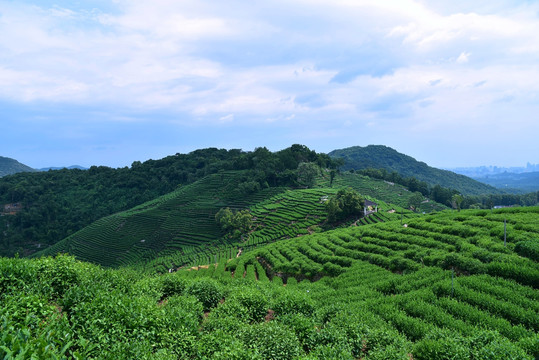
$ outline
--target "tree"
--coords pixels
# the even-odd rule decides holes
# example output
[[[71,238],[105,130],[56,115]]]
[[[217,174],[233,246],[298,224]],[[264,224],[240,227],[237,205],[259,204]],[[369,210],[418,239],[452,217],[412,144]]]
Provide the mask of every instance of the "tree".
[[[408,204],[409,208],[415,210],[413,211],[417,211],[417,210],[424,199],[422,194],[419,192],[414,192],[412,196],[408,199]]]
[[[328,221],[333,222],[346,219],[354,215],[360,215],[364,206],[364,200],[356,191],[350,188],[339,189],[336,195],[329,200],[326,204],[326,209],[328,213]]]
[[[330,187],[332,187],[333,182],[336,175],[336,170],[332,169],[330,172]]]
[[[297,170],[298,172],[298,182],[303,185],[307,186],[309,188],[313,187],[315,183],[315,179],[319,172],[319,167],[315,163],[311,162],[301,162],[298,166]]]
[[[252,216],[249,212],[249,210],[242,210],[234,212],[230,208],[226,207],[219,210],[215,216],[216,221],[220,226],[227,234],[227,236],[234,238],[238,238],[242,235],[247,233],[251,230],[252,224]]]
[[[233,219],[234,215],[232,211],[227,207],[228,208],[223,208],[219,210],[215,216],[216,221],[219,226],[226,232],[229,232],[233,227],[233,223],[234,223]]]
[[[453,208],[458,210],[460,213],[461,207],[461,205],[463,201],[463,199],[462,195],[458,194],[454,194],[452,197],[451,202]]]

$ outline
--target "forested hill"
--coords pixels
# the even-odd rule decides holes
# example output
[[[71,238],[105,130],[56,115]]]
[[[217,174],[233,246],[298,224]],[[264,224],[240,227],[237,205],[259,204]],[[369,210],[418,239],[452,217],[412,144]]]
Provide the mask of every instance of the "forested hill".
[[[115,169],[102,166],[92,166],[89,170],[67,169],[53,171],[29,173],[19,173],[0,178],[0,213],[6,204],[18,204],[15,216],[0,216],[0,256],[12,255],[16,252],[26,255],[27,246],[18,247],[22,244],[38,244],[42,248],[53,244],[101,218],[130,208],[170,192],[180,187],[194,182],[208,175],[231,170],[245,170],[244,177],[238,181],[237,190],[246,193],[253,193],[265,188],[283,186],[297,186],[297,169],[300,162],[312,162],[323,168],[336,167],[327,154],[319,154],[302,145],[293,145],[286,149],[273,153],[265,148],[258,148],[254,151],[248,152],[237,149],[228,150],[213,148],[197,150],[187,154],[177,154],[158,160],[149,160],[143,163],[136,161],[129,167]]]
[[[343,159],[343,164],[340,170],[362,170],[371,168],[374,169],[384,169],[388,172],[395,172],[404,177],[412,177],[425,182],[432,186],[437,185],[447,188],[455,189],[465,195],[495,194],[502,191],[465,176],[454,173],[450,171],[434,168],[407,155],[400,153],[389,147],[381,145],[370,145],[365,147],[356,146],[332,151],[328,155],[333,158]]]
[[[0,177],[21,172],[34,172],[38,170],[36,170],[17,161],[17,160],[5,157],[0,156]]]

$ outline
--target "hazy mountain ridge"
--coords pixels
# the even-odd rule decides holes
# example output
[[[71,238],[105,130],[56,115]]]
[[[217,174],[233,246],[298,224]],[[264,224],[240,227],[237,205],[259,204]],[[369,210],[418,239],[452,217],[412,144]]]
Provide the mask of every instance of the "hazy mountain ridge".
[[[37,170],[30,167],[26,165],[21,163],[14,159],[0,156],[0,177],[17,173],[22,172],[36,172]]]
[[[516,193],[524,193],[536,191],[539,191],[539,171],[535,172],[513,173],[507,172],[479,177],[474,177],[474,179],[506,191]]]
[[[70,165],[72,166],[54,167],[48,167],[37,169],[40,171],[58,170],[67,169],[69,170],[74,169],[84,170],[88,170],[88,168],[78,165]]]
[[[528,162],[525,167],[510,167],[488,166],[468,167],[446,168],[444,169],[454,172],[458,174],[464,175],[475,179],[480,178],[487,176],[508,173],[520,174],[522,173],[539,172],[539,164],[532,164]]]

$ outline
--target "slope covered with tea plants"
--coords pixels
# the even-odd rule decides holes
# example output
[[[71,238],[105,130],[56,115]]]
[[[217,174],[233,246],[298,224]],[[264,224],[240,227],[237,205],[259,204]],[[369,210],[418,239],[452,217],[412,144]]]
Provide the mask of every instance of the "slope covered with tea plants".
[[[159,255],[163,256],[172,253],[187,255],[195,251],[203,251],[202,247],[217,246],[223,235],[215,220],[215,214],[224,206],[242,208],[285,190],[281,187],[269,188],[249,194],[242,193],[238,187],[248,174],[231,171],[210,175],[201,180],[189,185],[183,186],[173,192],[125,211],[101,219],[43,251],[35,254],[37,256],[61,253],[70,253],[81,259],[107,266],[127,265],[151,260]]]
[[[240,187],[249,177],[248,171],[228,171],[210,175],[192,184],[183,186],[173,192],[128,210],[101,219],[52,246],[33,255],[37,256],[67,253],[74,255],[79,259],[107,266],[135,265],[161,272],[184,265],[202,263],[224,256],[232,257],[241,249],[246,250],[262,244],[322,231],[332,227],[326,224],[327,213],[324,202],[336,193],[339,187],[324,187],[324,176],[318,176],[319,187],[308,189],[284,187],[271,187],[247,193]],[[248,209],[252,219],[252,229],[240,238],[229,239],[216,223],[215,215],[222,208]],[[362,220],[357,224],[367,224],[417,215],[400,207],[379,201],[380,212]],[[384,182],[363,177],[353,184],[366,191],[373,184],[381,187]],[[397,197],[388,192],[384,196],[390,199]],[[363,180],[368,184],[361,186]]]
[[[283,240],[258,247],[228,261],[224,258],[217,262],[162,275],[144,275],[128,268],[108,270],[64,256],[35,259],[0,259],[0,343],[0,357],[72,358],[141,359],[462,359],[476,360],[535,359],[539,356],[539,266],[537,261],[538,207],[489,211],[444,212],[406,219],[403,225],[397,220],[364,226],[345,228]]]

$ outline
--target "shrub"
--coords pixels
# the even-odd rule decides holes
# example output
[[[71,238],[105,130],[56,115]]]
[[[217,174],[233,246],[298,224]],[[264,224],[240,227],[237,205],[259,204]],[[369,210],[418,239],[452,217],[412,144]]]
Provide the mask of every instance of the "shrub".
[[[534,240],[521,241],[515,244],[515,252],[522,256],[527,257],[535,261],[539,261],[539,239],[532,239]]]
[[[317,344],[313,344],[311,340],[313,339],[316,332],[315,323],[313,318],[309,316],[302,314],[286,314],[279,317],[278,321],[281,323],[286,325],[291,328],[302,345],[304,349],[309,349],[313,348]]]
[[[223,330],[219,330],[202,335],[198,340],[196,346],[196,358],[204,360],[216,359],[239,360],[250,360],[259,358],[252,349],[247,349],[244,343],[228,332],[224,332]]]
[[[270,321],[245,328],[241,336],[241,338],[248,348],[256,351],[262,359],[280,360],[295,359],[300,355],[301,349],[300,344],[295,334],[291,329],[284,325],[274,321]]]
[[[327,360],[353,360],[355,359],[350,352],[348,348],[344,347],[327,345],[321,345],[316,348],[315,351],[311,352],[306,359],[310,360],[311,359],[316,360],[314,359]]]
[[[323,264],[323,272],[331,276],[337,276],[344,272],[345,270],[344,268],[339,265],[331,263],[332,262],[327,262]]]
[[[203,318],[203,305],[193,296],[187,295],[179,296],[178,295],[169,297],[162,307],[164,313],[163,316],[163,324],[169,329],[183,328],[192,335],[196,335],[198,331],[198,328]]]
[[[70,287],[78,284],[79,280],[79,276],[76,270],[77,262],[73,256],[59,255],[55,258],[46,258],[41,260],[37,273],[42,284],[50,286],[51,296],[55,298],[61,297],[66,291]]]
[[[15,258],[16,259],[0,258],[0,298],[12,292],[18,292],[27,284],[34,282],[35,280],[36,267],[37,261],[31,261]]]
[[[254,289],[250,288],[239,288],[228,298],[225,303],[235,302],[241,305],[245,310],[243,317],[249,322],[257,322],[263,320],[267,313],[268,307],[268,303],[267,299],[263,293]]]
[[[294,314],[298,314],[299,313],[310,316],[315,310],[314,302],[308,297],[306,293],[294,291],[295,292],[285,291],[278,296],[274,301],[271,308],[274,310],[277,315]]]
[[[201,302],[203,306],[206,311],[216,306],[223,297],[223,292],[220,285],[213,279],[209,278],[201,278],[194,281],[186,288],[186,293],[194,296]]]
[[[413,358],[419,360],[444,360],[448,359],[461,360],[466,360],[470,359],[469,352],[469,342],[459,334],[445,330],[437,329],[430,332],[420,341],[415,344],[413,348]]]
[[[272,281],[275,285],[280,286],[284,285],[283,284],[283,281],[281,277],[279,276],[274,276],[272,279]]]
[[[488,331],[484,330],[475,334],[470,340],[471,358],[479,360],[503,360],[532,359],[532,357],[528,355],[519,347],[500,335],[497,331]]]
[[[161,288],[163,295],[163,297],[167,297],[175,295],[182,295],[185,291],[188,284],[188,280],[180,277],[176,272],[172,274],[166,274],[161,277]]]

